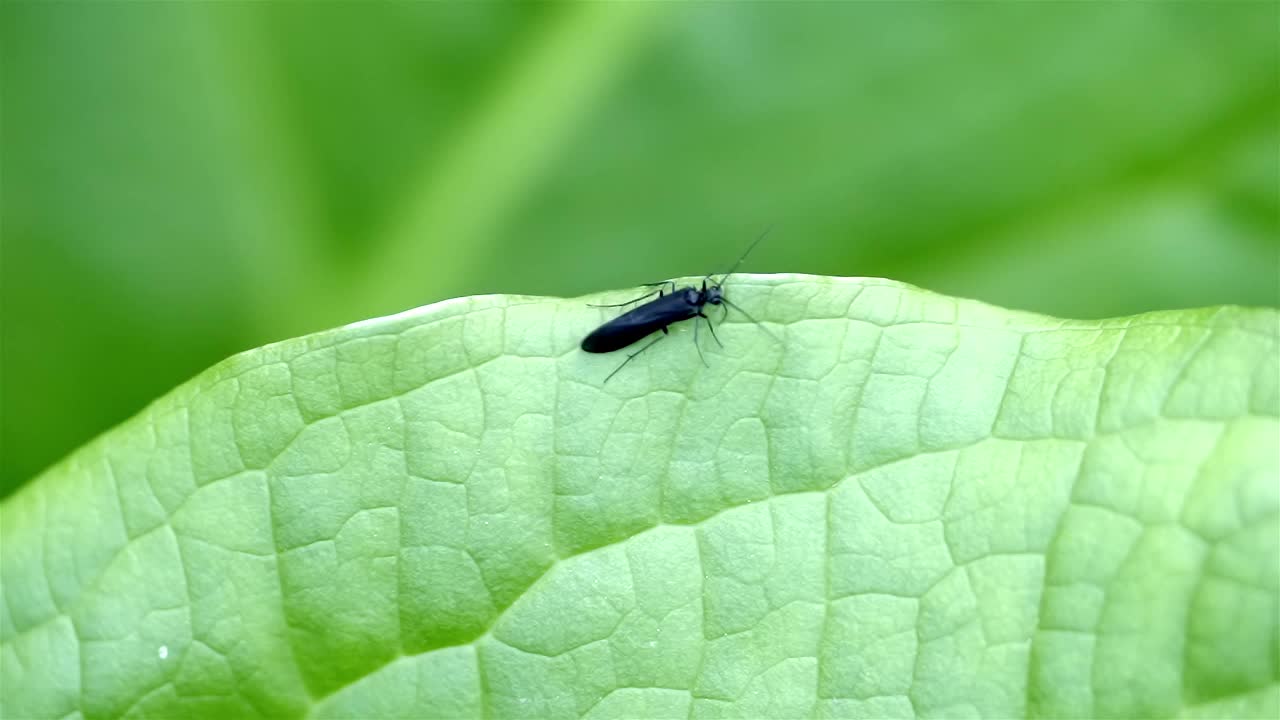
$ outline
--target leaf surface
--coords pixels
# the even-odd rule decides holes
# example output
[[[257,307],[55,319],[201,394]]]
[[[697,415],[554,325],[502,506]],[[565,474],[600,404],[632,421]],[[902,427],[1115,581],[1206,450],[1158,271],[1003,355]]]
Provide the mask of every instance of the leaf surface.
[[[576,343],[613,312],[584,304],[627,300],[629,291],[569,300],[506,296],[469,297],[252,350],[215,366],[68,458],[0,506],[3,562],[0,646],[4,717],[761,717],[1274,716],[1279,705],[1280,313],[1229,307],[1083,322],[1016,313],[876,279],[737,275],[726,291],[775,336],[733,314],[716,327],[723,349],[702,334],[708,367],[699,362],[687,322],[603,385],[623,355],[586,355]]]

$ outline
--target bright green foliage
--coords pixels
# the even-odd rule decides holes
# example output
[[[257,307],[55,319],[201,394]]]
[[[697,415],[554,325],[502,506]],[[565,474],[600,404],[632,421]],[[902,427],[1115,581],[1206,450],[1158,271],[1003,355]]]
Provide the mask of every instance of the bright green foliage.
[[[1280,707],[1280,525],[1280,312],[1231,308],[1161,313],[1097,322],[1062,321],[939,296],[887,281],[746,275],[727,290],[782,341],[733,315],[718,330],[723,350],[703,334],[708,367],[699,362],[687,323],[603,385],[622,356],[581,353],[577,340],[610,313],[570,300],[500,296],[474,297],[257,349],[219,364],[63,462],[3,504],[3,601],[0,630],[4,717],[770,717],[1275,717]]]

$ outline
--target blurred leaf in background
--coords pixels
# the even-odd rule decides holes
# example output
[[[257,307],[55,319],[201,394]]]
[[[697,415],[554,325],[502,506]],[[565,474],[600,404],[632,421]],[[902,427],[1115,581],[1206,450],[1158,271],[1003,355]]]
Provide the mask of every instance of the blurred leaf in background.
[[[46,4],[17,0],[0,5],[0,143],[3,250],[3,492],[10,492],[48,464],[192,374],[243,348],[456,295],[491,292],[567,295],[722,268],[766,224],[777,228],[747,269],[893,277],[943,292],[1062,316],[1091,317],[1222,303],[1280,305],[1280,82],[1280,6],[1274,3],[582,4]]]

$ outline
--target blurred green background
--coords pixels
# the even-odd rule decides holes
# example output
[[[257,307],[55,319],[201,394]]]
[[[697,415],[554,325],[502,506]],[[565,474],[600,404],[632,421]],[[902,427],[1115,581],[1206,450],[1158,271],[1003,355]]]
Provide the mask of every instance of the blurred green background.
[[[939,291],[1062,316],[1095,317],[1218,303],[1280,305],[1280,3],[1082,3],[544,4],[42,3],[8,0],[0,8],[3,277],[2,489],[7,493],[77,446],[228,354],[265,343],[458,295],[490,292],[571,295],[722,268],[767,225],[776,227],[745,269],[891,277]]]

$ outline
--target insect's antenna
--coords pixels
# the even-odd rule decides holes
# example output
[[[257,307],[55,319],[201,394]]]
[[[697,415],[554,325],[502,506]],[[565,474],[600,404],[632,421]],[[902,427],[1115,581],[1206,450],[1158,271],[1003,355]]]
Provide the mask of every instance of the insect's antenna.
[[[727,280],[736,270],[757,245],[772,231],[773,227],[771,224],[753,241],[733,265],[728,272],[724,274],[720,282],[714,284],[722,287]],[[712,275],[708,275],[703,279],[713,279]]]
[[[759,326],[761,330],[765,331],[775,342],[782,343],[781,339],[761,323],[740,307],[724,298],[721,298],[721,302],[727,306],[732,308],[743,315],[753,323]]]

